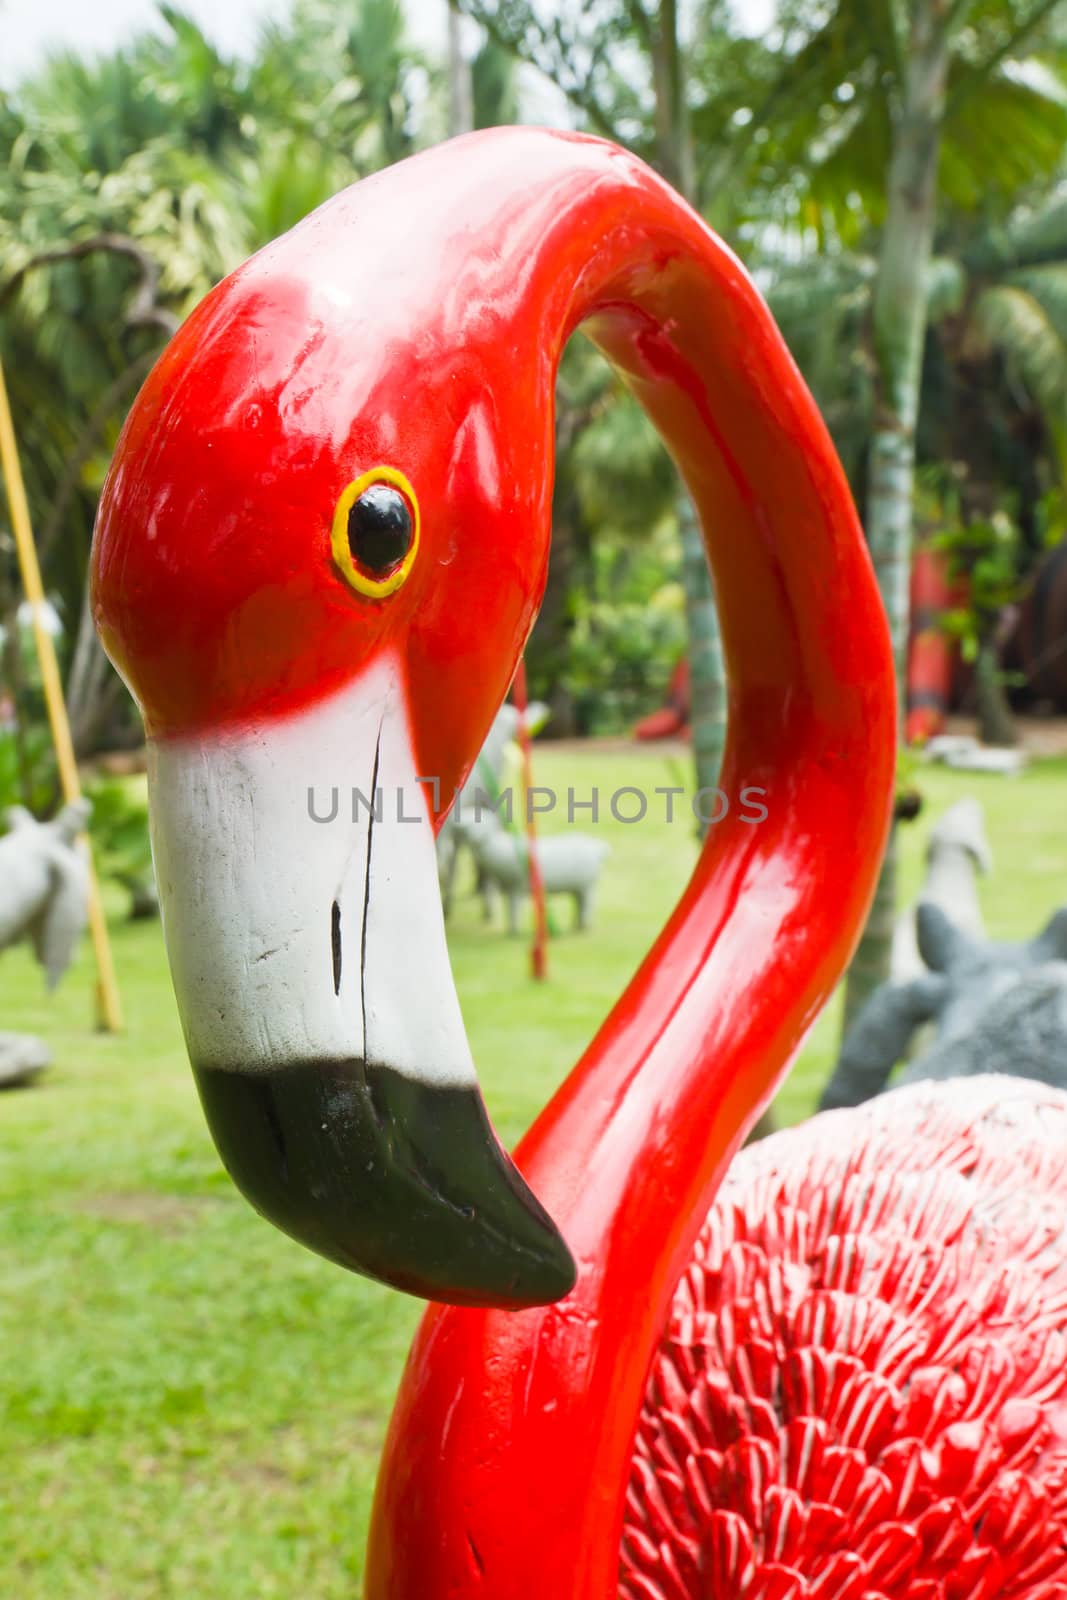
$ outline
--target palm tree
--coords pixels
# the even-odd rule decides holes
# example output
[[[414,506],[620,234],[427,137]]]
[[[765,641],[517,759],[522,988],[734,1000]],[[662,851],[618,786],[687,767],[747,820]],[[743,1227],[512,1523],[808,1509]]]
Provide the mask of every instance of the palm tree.
[[[540,70],[568,97],[582,122],[592,131],[611,137],[644,155],[686,196],[699,205],[702,190],[689,123],[693,83],[676,0],[608,0],[594,7],[559,6],[551,12],[526,0],[454,0],[460,10],[480,22],[492,44]],[[687,495],[679,494],[675,511],[683,547],[694,761],[698,788],[716,786],[724,740],[726,691],[717,615],[700,532]],[[728,38],[730,26],[727,9],[717,2],[706,9],[699,33]]]
[[[971,196],[1052,173],[1060,159],[1067,127],[1062,83],[1051,75],[1050,64],[1063,68],[1062,42],[1048,24],[1057,0],[1018,5],[1007,0],[913,0],[905,7],[868,0],[839,0],[828,16],[799,0],[785,9],[784,39],[795,25],[800,35],[748,123],[767,130],[770,117],[787,114],[786,154],[799,137],[808,160],[794,189],[793,233],[814,235],[818,247],[849,245],[862,227],[878,227],[870,306],[870,425],[865,464],[865,526],[892,634],[902,698],[907,637],[916,440],[933,246],[941,201],[966,191]],[[848,976],[845,1023],[887,975],[896,904],[895,839],[891,837],[870,918]],[[1046,60],[1028,59],[1039,44]]]
[[[54,59],[0,104],[0,217],[13,226],[0,228],[0,336],[48,586],[63,620],[68,695],[79,748],[87,748],[125,700],[96,643],[86,601],[86,567],[96,496],[121,419],[137,385],[180,316],[237,262],[354,178],[413,148],[420,61],[407,45],[396,0],[363,0],[343,15],[322,0],[300,0],[288,25],[268,30],[249,65],[223,59],[192,20],[163,6],[170,37],[144,36],[113,55],[87,62],[67,54]]]
[[[648,157],[758,262],[770,234],[807,250],[813,244],[848,249],[877,227],[871,320],[871,430],[862,442],[867,486],[867,528],[901,665],[906,635],[914,440],[928,272],[939,190],[950,198],[1017,189],[1038,168],[1049,171],[1062,148],[1065,124],[1061,89],[1022,59],[1037,46],[1056,60],[1059,41],[1047,25],[1057,0],[838,0],[829,7],[810,0],[780,0],[774,29],[763,40],[744,37],[726,0],[704,0],[683,48],[675,0],[607,0],[593,8],[542,9],[526,0],[457,0],[497,42],[540,69],[563,90],[588,128],[616,138]],[[712,690],[716,652],[702,648],[710,598],[690,527],[689,599],[696,663],[694,695]],[[883,909],[893,900],[891,860],[881,895]],[[714,765],[714,737],[697,764]]]
[[[65,624],[69,702],[79,747],[83,747],[120,694],[96,644],[85,600],[88,549],[95,499],[110,443],[133,392],[186,303],[205,290],[242,246],[245,237],[218,185],[211,158],[240,137],[240,87],[198,30],[178,14],[169,14],[173,49],[153,37],[90,64],[70,55],[54,58],[10,98],[4,136],[6,159],[0,185],[0,213],[18,226],[3,230],[0,260],[3,347],[47,581]],[[189,131],[179,145],[172,137],[176,120]]]

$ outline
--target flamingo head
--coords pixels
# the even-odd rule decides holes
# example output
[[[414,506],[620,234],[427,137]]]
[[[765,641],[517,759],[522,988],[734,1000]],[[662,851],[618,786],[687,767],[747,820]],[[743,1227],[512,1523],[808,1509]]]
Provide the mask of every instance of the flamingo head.
[[[373,179],[340,196],[219,285],[181,328],[150,376],[127,421],[102,499],[94,549],[94,608],[104,645],[141,706],[148,735],[153,842],[169,957],[186,1041],[209,1123],[229,1173],[259,1211],[305,1244],[352,1268],[432,1298],[507,1306],[547,1302],[568,1292],[575,1270],[561,1237],[495,1139],[484,1111],[449,969],[434,863],[434,824],[475,759],[535,614],[547,561],[551,393],[543,351],[522,369],[475,270],[493,250],[412,254],[403,203],[379,206]]]

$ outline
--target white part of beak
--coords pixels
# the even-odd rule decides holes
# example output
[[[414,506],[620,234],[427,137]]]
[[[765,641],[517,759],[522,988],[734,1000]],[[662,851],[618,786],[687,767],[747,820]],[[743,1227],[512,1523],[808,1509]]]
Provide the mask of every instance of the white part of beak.
[[[316,705],[281,718],[149,743],[148,772],[153,848],[167,948],[189,1054],[195,1065],[255,1073],[306,1062],[360,1058],[432,1086],[469,1088],[477,1083],[447,954],[432,829],[416,770],[397,663],[387,659]]]

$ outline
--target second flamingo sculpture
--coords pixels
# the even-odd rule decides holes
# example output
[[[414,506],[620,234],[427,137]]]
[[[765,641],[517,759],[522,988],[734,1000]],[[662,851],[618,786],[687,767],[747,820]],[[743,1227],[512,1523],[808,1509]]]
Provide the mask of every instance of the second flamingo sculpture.
[[[828,436],[759,296],[735,259],[666,184],[621,149],[580,136],[514,129],[475,135],[422,155],[339,196],[220,285],[184,325],[151,375],[126,425],[103,499],[94,558],[95,610],[106,646],[138,696],[149,733],[153,837],[168,948],[185,1033],[208,1119],[231,1175],[265,1216],[332,1259],[434,1299],[407,1367],[382,1464],[367,1566],[368,1600],[967,1600],[1066,1595],[1067,1278],[1063,1263],[1065,1102],[1052,1091],[992,1080],[918,1090],[778,1136],[723,1174],[848,960],[870,898],[889,819],[895,730],[892,659],[863,538]],[[698,505],[715,574],[732,690],[723,789],[763,788],[765,822],[729,817],[712,831],[682,902],[593,1044],[509,1162],[486,1121],[449,972],[434,869],[432,800],[462,783],[509,681],[545,582],[551,501],[553,384],[563,343],[579,327],[613,362],[662,432]],[[305,803],[310,788],[340,796],[330,815]]]

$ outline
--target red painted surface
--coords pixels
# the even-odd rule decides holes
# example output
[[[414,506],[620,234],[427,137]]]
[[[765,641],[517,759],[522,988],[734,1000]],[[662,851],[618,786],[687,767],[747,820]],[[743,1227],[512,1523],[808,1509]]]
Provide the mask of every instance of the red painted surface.
[[[767,820],[754,826],[733,812],[713,830],[679,908],[583,1059],[522,1144],[518,1162],[562,1228],[579,1265],[578,1285],[562,1304],[522,1314],[431,1308],[416,1339],[385,1448],[366,1577],[369,1600],[606,1600],[617,1593],[623,1503],[647,1377],[682,1273],[724,1169],[842,971],[869,903],[889,820],[895,736],[892,667],[880,604],[849,493],[823,424],[760,298],[735,258],[661,180],[626,152],[585,137],[518,128],[473,136],[424,154],[341,195],[222,283],[189,319],[153,372],[116,452],[94,555],[95,609],[106,644],[129,678],[155,736],[303,707],[357,672],[387,643],[401,653],[420,771],[440,777],[445,795],[470,767],[512,674],[544,583],[551,502],[553,386],[561,346],[579,325],[619,368],[667,440],[702,514],[719,597],[731,695],[723,789],[764,788]],[[385,601],[353,594],[330,561],[330,517],[343,487],[379,463],[405,473],[422,507],[422,546],[407,583]]]
[[[523,408],[511,445],[524,451],[530,505],[551,469],[539,422],[549,416],[557,352],[570,329],[582,324],[627,376],[673,450],[703,515],[721,605],[732,698],[723,787],[764,786],[769,819],[756,827],[731,818],[715,829],[677,913],[586,1055],[520,1147],[518,1161],[566,1235],[580,1267],[577,1288],[561,1305],[519,1314],[432,1308],[420,1329],[402,1385],[381,1469],[365,1589],[371,1600],[606,1600],[617,1593],[623,1503],[647,1372],[668,1315],[672,1294],[723,1170],[846,962],[868,903],[889,817],[894,738],[893,677],[881,609],[848,491],[821,420],[759,297],[735,259],[661,181],[629,156],[587,139],[519,132],[473,138],[391,174],[403,199],[418,179],[432,211],[445,184],[452,215],[469,215],[468,184],[494,198],[495,220],[461,232],[464,265],[436,250],[441,283],[478,283],[501,344],[498,404]],[[515,558],[539,574],[544,543],[531,526]],[[493,648],[513,664],[515,648],[500,627]],[[523,383],[532,351],[538,352],[535,387]]]
[[[835,1112],[741,1152],[718,1196],[677,1289],[644,1399],[626,1505],[620,1600],[1061,1600],[1067,1593],[1067,1375],[1063,1321],[1067,1280],[1061,1221],[1067,1198],[1067,1095],[1032,1082],[989,1078],[913,1087],[852,1111]]]
[[[944,731],[946,716],[949,708],[958,647],[940,623],[945,612],[955,605],[964,603],[965,590],[949,576],[949,560],[946,554],[927,545],[918,545],[912,561],[910,601],[912,628],[907,667],[907,710],[905,736],[908,743],[920,743]]]
[[[687,657],[682,657],[672,673],[664,705],[640,720],[633,730],[634,738],[644,741],[653,741],[665,738],[687,737],[690,710],[689,670]]]

